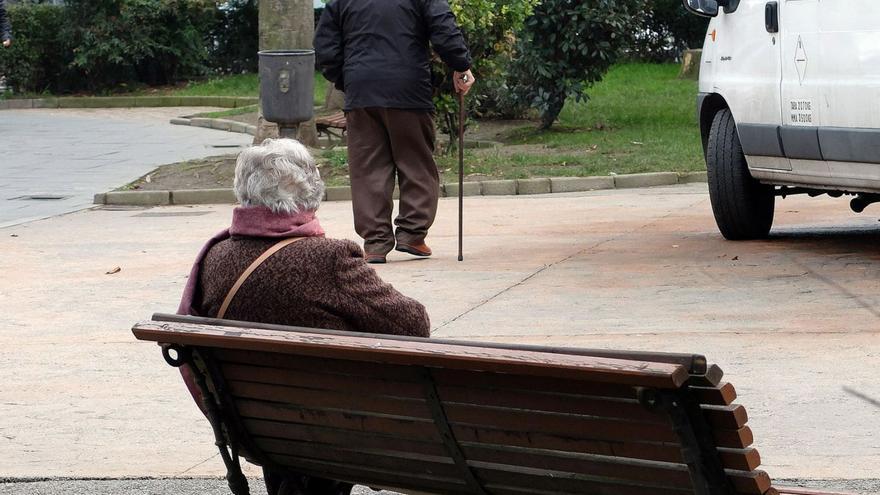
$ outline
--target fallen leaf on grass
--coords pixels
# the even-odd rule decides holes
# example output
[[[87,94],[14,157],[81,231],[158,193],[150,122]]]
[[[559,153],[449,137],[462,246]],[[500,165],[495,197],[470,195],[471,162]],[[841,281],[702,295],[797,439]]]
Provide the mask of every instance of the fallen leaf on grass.
[[[643,142],[633,141],[630,143],[634,145],[638,145],[640,146],[645,144]]]
[[[121,267],[116,267],[105,273],[108,275],[112,275],[121,272]]]

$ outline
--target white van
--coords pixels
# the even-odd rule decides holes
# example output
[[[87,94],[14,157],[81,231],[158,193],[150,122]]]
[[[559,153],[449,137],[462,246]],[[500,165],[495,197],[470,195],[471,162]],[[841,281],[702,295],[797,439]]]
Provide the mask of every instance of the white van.
[[[712,17],[702,53],[697,108],[707,166],[711,202],[718,227],[727,239],[754,239],[766,236],[772,226],[776,196],[804,194],[854,195],[850,206],[858,213],[871,203],[880,202],[880,2],[873,0],[683,0],[686,8],[695,14]]]

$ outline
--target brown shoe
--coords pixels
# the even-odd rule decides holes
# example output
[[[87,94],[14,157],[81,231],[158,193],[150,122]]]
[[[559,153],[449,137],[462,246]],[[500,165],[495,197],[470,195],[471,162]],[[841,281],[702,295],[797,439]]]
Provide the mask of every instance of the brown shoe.
[[[428,257],[432,255],[432,251],[424,242],[418,245],[412,245],[400,243],[398,242],[395,248],[398,251],[407,253],[416,256],[424,257]]]
[[[381,254],[365,253],[365,259],[366,263],[371,264],[386,264],[386,254]]]

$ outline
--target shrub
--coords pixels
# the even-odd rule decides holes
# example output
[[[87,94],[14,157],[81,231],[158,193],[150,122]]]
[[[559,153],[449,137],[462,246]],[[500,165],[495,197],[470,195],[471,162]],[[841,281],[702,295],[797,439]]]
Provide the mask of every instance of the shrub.
[[[86,89],[95,90],[110,88],[120,84],[138,81],[152,85],[169,83],[206,73],[208,55],[206,37],[214,20],[214,3],[209,0],[68,0],[66,6],[70,30],[68,36],[74,52],[72,67],[81,73]]]
[[[505,71],[513,52],[515,33],[522,28],[524,21],[532,12],[539,0],[451,0],[450,5],[461,28],[474,62],[472,70],[478,82],[468,96],[467,105],[470,111],[482,116],[507,116],[518,113],[515,104],[510,106],[505,98]],[[450,135],[450,150],[454,141],[453,136],[457,133],[458,111],[451,78],[451,71],[437,59],[434,65],[435,94],[434,101],[437,111],[437,122],[441,131]]]
[[[50,92],[57,92],[65,87],[65,82],[69,77],[67,66],[71,60],[69,47],[62,42],[59,35],[66,21],[64,8],[51,5],[27,5],[17,4],[8,6],[8,13],[15,30],[15,39],[10,48],[0,48],[0,73],[6,77],[7,84],[18,91],[35,93]]]
[[[574,97],[579,101],[589,98],[586,91],[594,82],[600,81],[605,72],[618,59],[624,48],[630,46],[634,34],[641,26],[643,2],[636,0],[585,0],[581,1],[563,0],[544,0],[527,20],[517,46],[517,55],[511,68],[510,78],[513,97],[518,101],[538,109],[541,113],[543,129],[550,128],[556,120],[568,97]]]
[[[9,12],[17,36],[12,47],[0,51],[0,72],[6,75],[9,84],[21,92],[44,92],[61,93],[85,90],[96,92],[111,90],[121,85],[146,84],[166,84],[207,73],[209,34],[217,19],[216,6],[213,0],[68,0],[64,6],[25,3],[11,6]]]
[[[646,4],[646,14],[643,28],[639,30],[632,48],[633,58],[649,61],[660,62],[672,61],[677,59],[683,51],[689,48],[701,48],[706,34],[708,19],[688,13],[684,8],[680,0],[648,0]]]
[[[211,34],[211,57],[210,64],[217,71],[223,73],[235,73],[256,72],[258,68],[259,33],[258,16],[258,0],[229,0],[223,7],[217,10],[216,21]]]

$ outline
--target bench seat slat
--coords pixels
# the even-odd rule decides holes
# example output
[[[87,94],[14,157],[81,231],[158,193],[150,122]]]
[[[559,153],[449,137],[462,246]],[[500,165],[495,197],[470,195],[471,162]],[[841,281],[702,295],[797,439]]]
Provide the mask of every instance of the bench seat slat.
[[[748,420],[747,413],[744,407],[738,404],[734,404],[729,406],[703,406],[702,409],[704,416],[711,426],[718,429],[724,429],[737,430],[745,426]]]
[[[435,369],[431,371],[438,388],[449,387],[461,387],[474,388],[484,391],[487,396],[495,395],[495,392],[507,392],[517,394],[521,392],[537,392],[598,397],[618,398],[636,400],[637,396],[635,387],[629,385],[576,381],[578,380],[550,379],[520,374],[491,373],[489,372],[476,374],[468,371],[444,369]]]
[[[715,387],[698,387],[692,386],[688,388],[697,398],[700,404],[725,406],[733,403],[737,396],[734,386],[729,383],[722,383]]]
[[[343,393],[362,393],[367,389],[371,394],[392,397],[420,399],[424,397],[424,385],[405,381],[395,381],[358,375],[357,379],[351,376],[326,373],[245,365],[225,362],[222,366],[222,371],[227,380],[306,388],[316,390],[331,390]]]
[[[754,448],[736,449],[720,448],[717,449],[723,466],[728,469],[744,471],[749,471],[756,470],[760,465],[760,456],[758,451]]]
[[[819,490],[796,487],[778,487],[774,487],[778,495],[853,495],[853,494],[844,492],[836,491]]]
[[[299,407],[340,409],[357,413],[366,413],[383,414],[424,420],[428,421],[432,419],[431,413],[425,400],[415,399],[404,399],[378,396],[337,393],[325,390],[318,390],[234,381],[228,381],[227,384],[232,395],[237,398],[276,402]]]
[[[293,354],[317,357],[381,362],[404,365],[435,366],[458,369],[475,369],[485,371],[526,373],[541,376],[644,386],[668,389],[680,387],[688,378],[688,372],[682,365],[629,361],[617,359],[486,348],[437,343],[427,340],[417,342],[355,336],[226,327],[207,327],[185,323],[141,322],[132,329],[138,339],[189,346],[231,348],[285,354]]]
[[[622,399],[588,396],[581,396],[544,393],[541,389],[534,391],[520,391],[494,390],[489,392],[484,389],[475,388],[438,386],[439,397],[446,403],[467,404],[478,406],[512,408],[533,411],[617,418],[622,417],[635,421],[657,423],[668,423],[662,415],[649,411],[634,399]]]
[[[394,365],[382,363],[370,363],[366,367],[363,361],[358,361],[302,356],[294,356],[278,353],[223,349],[212,349],[214,356],[225,364],[251,365],[258,367],[266,367],[294,372],[317,373],[346,378],[350,380],[354,377],[388,381],[396,385],[399,382],[406,382],[421,388],[422,376],[412,367]]]
[[[633,441],[674,442],[678,440],[670,425],[651,423],[642,423],[595,417],[540,413],[532,411],[524,411],[501,409],[492,409],[456,404],[446,404],[445,408],[448,419],[453,428],[459,426],[482,427],[486,429],[494,429],[520,432],[524,434],[540,433],[578,438]]]
[[[748,471],[725,470],[727,476],[731,481],[738,494],[747,495],[762,495],[771,489],[771,482],[769,477],[766,472],[758,470]]]
[[[544,470],[521,467],[500,466],[492,464],[473,462],[469,463],[475,470],[476,476],[488,485],[516,487],[536,487],[557,492],[564,492],[590,494],[639,495],[692,495],[693,491],[690,487],[664,487],[660,484],[649,482],[641,484],[637,482],[624,482],[616,479],[587,476],[551,470]]]
[[[338,112],[327,116],[317,117],[315,120],[317,126],[329,127],[331,128],[346,129],[347,125],[347,120],[344,112]]]
[[[301,424],[286,423],[262,420],[244,419],[243,423],[245,428],[251,435],[307,442],[319,445],[347,445],[353,448],[377,450],[383,450],[433,456],[441,456],[446,455],[446,450],[442,443],[407,439],[394,436],[337,429]]]
[[[407,460],[418,461],[433,469],[435,464],[442,465],[439,469],[443,470],[454,465],[454,460],[445,454],[435,455],[427,455],[410,452],[380,448],[367,448],[353,444],[345,443],[330,445],[321,445],[310,442],[255,436],[255,441],[264,453],[288,455],[319,460],[341,461],[351,458],[350,462],[358,464],[367,456],[373,456],[380,458],[393,459],[396,467],[411,471],[413,469],[407,469]],[[461,471],[451,471],[450,476],[458,477]]]
[[[495,449],[481,446],[463,448],[466,457],[469,461],[556,471],[633,481],[655,483],[662,486],[687,488],[691,486],[690,477],[686,466],[682,464],[630,461],[619,458],[527,449]]]
[[[718,447],[729,448],[746,448],[751,446],[754,442],[753,433],[749,426],[745,426],[736,430],[728,429],[713,429],[712,433]]]
[[[470,489],[459,479],[452,479],[429,475],[402,475],[395,469],[368,468],[329,461],[320,461],[276,454],[270,457],[274,462],[293,467],[297,471],[306,475],[321,477],[379,488],[394,490],[412,490],[424,492],[429,491],[433,493],[454,495],[458,494],[471,495]]]
[[[434,424],[426,421],[419,421],[409,418],[398,418],[340,412],[341,411],[290,408],[285,408],[273,403],[245,400],[236,401],[239,413],[242,418],[258,419],[335,428],[365,432],[370,432],[394,435],[409,439],[441,442],[441,440]]]
[[[424,475],[444,478],[452,480],[461,478],[461,472],[450,458],[433,458],[398,455],[394,456],[384,455],[379,452],[358,451],[332,447],[324,447],[320,449],[315,449],[308,444],[286,441],[275,441],[264,439],[255,439],[257,444],[265,454],[271,457],[278,455],[318,461],[326,461],[362,467],[368,469],[393,470],[403,477],[411,476],[415,477]]]
[[[615,438],[607,439],[610,435],[595,434],[594,436],[607,438],[578,438],[567,436],[538,433],[484,429],[468,426],[452,426],[453,432],[462,445],[510,446],[604,455],[615,455],[628,458],[672,462],[681,462],[681,451],[677,443],[656,443],[636,441],[627,442]]]

